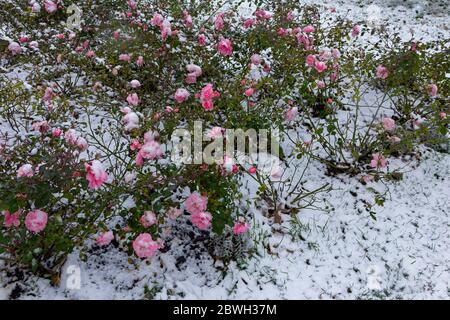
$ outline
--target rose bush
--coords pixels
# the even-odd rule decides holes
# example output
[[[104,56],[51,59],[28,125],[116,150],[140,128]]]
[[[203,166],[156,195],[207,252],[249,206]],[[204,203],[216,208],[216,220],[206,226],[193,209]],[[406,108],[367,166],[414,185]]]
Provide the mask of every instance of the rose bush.
[[[330,172],[357,175],[365,181],[392,177],[393,173],[386,169],[390,158],[413,152],[423,143],[434,146],[448,143],[448,63],[444,41],[428,44],[412,43],[404,44],[380,30],[380,44],[372,48],[358,41],[368,27],[337,18],[326,24],[322,18],[328,9],[291,2],[253,1],[249,12],[239,0],[231,4],[200,1],[38,1],[1,1],[6,33],[1,45],[0,115],[2,119],[0,159],[0,202],[2,229],[0,248],[9,261],[23,263],[38,272],[56,274],[67,254],[90,238],[102,247],[114,242],[138,258],[148,258],[167,247],[165,239],[173,223],[191,225],[199,232],[241,237],[251,229],[252,216],[241,184],[250,180],[257,184],[259,200],[267,204],[268,216],[281,223],[281,213],[293,213],[311,204],[315,194],[328,190],[326,185],[313,190],[304,188],[302,172],[313,159],[324,163]],[[222,139],[230,129],[269,130],[269,142],[278,145],[280,163],[264,171],[253,163],[237,161],[238,151],[250,156],[250,147],[222,156],[223,161],[211,164],[185,164],[172,161],[172,136],[179,127],[192,132],[198,119],[207,132],[201,146],[206,149],[211,140]],[[82,13],[78,22],[70,5],[77,5]],[[280,141],[276,143],[276,131],[281,132]],[[367,102],[368,95],[376,99]]]

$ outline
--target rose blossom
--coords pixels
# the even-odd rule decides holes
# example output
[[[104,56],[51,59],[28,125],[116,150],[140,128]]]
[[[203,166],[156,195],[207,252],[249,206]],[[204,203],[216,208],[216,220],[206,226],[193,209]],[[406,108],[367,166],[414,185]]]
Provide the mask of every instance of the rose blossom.
[[[244,91],[246,92],[244,92],[247,97],[251,97],[254,93],[254,89],[253,88],[249,88]]]
[[[31,164],[23,164],[17,171],[17,177],[32,177],[34,174],[34,172]]]
[[[219,13],[216,17],[214,22],[215,28],[218,31],[222,30],[224,26],[224,22],[223,19],[224,13]]]
[[[436,84],[429,84],[427,87],[428,94],[432,97],[435,97],[437,95],[438,87],[437,88]]]
[[[142,233],[133,241],[132,245],[134,250],[136,254],[139,258],[146,258],[154,256],[156,252],[161,246],[155,241],[154,241],[149,233]]]
[[[130,86],[133,88],[139,88],[141,85],[139,81],[135,79],[130,81]]]
[[[243,27],[247,29],[254,25],[255,20],[251,18],[249,18],[245,20],[243,24],[245,26]]]
[[[131,55],[127,54],[120,54],[119,56],[119,60],[121,61],[130,62],[131,60]]]
[[[152,18],[150,23],[151,23],[152,26],[158,26],[162,23],[164,19],[162,15],[158,13],[155,13]]]
[[[127,101],[130,105],[135,106],[137,106],[139,103],[139,98],[137,94],[138,93],[132,93],[127,96]]]
[[[222,39],[218,44],[218,50],[222,55],[227,56],[231,55],[233,50],[232,43],[229,39]]]
[[[376,69],[376,77],[380,79],[386,79],[388,77],[389,73],[387,68],[381,65],[378,65]]]
[[[31,8],[33,13],[39,13],[41,10],[41,5],[38,3],[36,2],[32,4]]]
[[[139,121],[139,117],[137,113],[133,112],[128,112],[123,116],[122,121],[125,126],[125,130],[128,131],[135,130],[133,129],[138,129],[140,126]]]
[[[394,120],[390,118],[383,118],[382,120],[383,126],[386,131],[393,131],[395,129],[396,125]]]
[[[358,25],[354,25],[352,29],[351,36],[354,37],[358,36],[360,33],[360,26]]]
[[[108,175],[106,171],[105,171],[101,162],[97,160],[93,160],[91,164],[85,164],[86,172],[87,172],[86,177],[89,183],[89,188],[93,189],[97,189],[108,179]]]
[[[372,168],[381,168],[385,167],[387,163],[385,158],[382,154],[378,153],[376,153],[372,155],[373,159],[372,159],[370,164]]]
[[[204,46],[206,43],[206,36],[203,34],[199,34],[198,39],[198,43],[200,46]]]
[[[296,107],[291,107],[285,114],[285,119],[289,121],[291,121],[295,119],[297,117],[298,113],[298,108]]]
[[[4,212],[3,210],[4,220],[4,226],[8,228],[15,227],[19,227],[20,225],[20,220],[19,218],[21,211],[19,210],[12,214],[7,210],[5,210]]]
[[[138,56],[137,60],[136,61],[137,66],[142,67],[144,64],[144,60],[143,56]]]
[[[314,55],[308,55],[306,58],[306,64],[311,67],[314,66],[314,65],[316,61],[316,59]]]
[[[38,233],[45,229],[48,219],[48,215],[46,212],[39,210],[33,210],[35,211],[30,211],[27,215],[25,219],[25,225],[27,229],[28,230],[35,233]]]
[[[112,231],[108,231],[99,235],[96,239],[96,243],[101,246],[104,246],[109,245],[114,238],[114,235]]]
[[[191,220],[192,224],[202,230],[207,230],[211,224],[212,219],[212,215],[208,212],[199,212],[191,215]]]
[[[262,60],[260,55],[258,54],[253,54],[251,57],[251,63],[255,65],[259,65],[260,64]]]
[[[139,220],[142,225],[146,228],[147,228],[155,224],[156,224],[157,220],[155,213],[151,211],[145,211],[144,213]]]
[[[175,93],[174,95],[174,99],[179,103],[181,103],[185,101],[189,98],[190,94],[189,93],[186,89],[182,88],[178,88]]]
[[[195,83],[198,77],[202,74],[202,68],[194,64],[188,64],[186,67],[186,68],[188,72],[186,79],[186,82],[189,84]]]
[[[314,66],[317,71],[318,72],[320,73],[326,70],[327,69],[327,65],[323,62],[319,61],[316,61]]]
[[[307,33],[311,33],[315,31],[315,28],[313,26],[309,25],[303,28],[303,32]]]
[[[22,52],[22,48],[19,43],[15,42],[10,42],[8,46],[8,50],[10,51],[13,56],[21,53]]]
[[[136,158],[136,165],[138,166],[142,166],[144,162],[144,159],[147,159],[154,160],[163,156],[163,152],[160,145],[157,141],[151,141],[145,142],[145,143],[139,151]]]
[[[50,14],[55,12],[57,9],[57,4],[54,2],[50,0],[44,0],[44,7],[46,12],[50,13]]]
[[[242,234],[248,231],[250,226],[249,225],[249,224],[243,221],[236,221],[233,227],[233,233],[236,235]]]
[[[199,213],[205,211],[207,207],[208,198],[205,196],[201,196],[198,192],[194,192],[187,198],[184,204],[185,204],[186,210],[192,214]]]

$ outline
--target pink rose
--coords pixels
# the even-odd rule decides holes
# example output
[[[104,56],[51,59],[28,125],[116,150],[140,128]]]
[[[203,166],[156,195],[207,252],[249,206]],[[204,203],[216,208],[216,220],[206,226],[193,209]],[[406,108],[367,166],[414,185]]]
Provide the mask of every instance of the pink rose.
[[[120,54],[119,57],[119,61],[121,61],[130,62],[131,60],[131,55],[127,54]]]
[[[325,84],[324,81],[318,80],[316,80],[316,84],[319,89],[323,89],[325,88]]]
[[[211,224],[212,219],[212,215],[208,212],[196,212],[198,213],[193,213],[191,216],[191,222],[197,227],[202,230],[207,230]]]
[[[188,11],[185,10],[183,13],[183,22],[187,29],[188,28],[192,28],[193,24],[192,16],[190,15]]]
[[[32,177],[34,174],[34,172],[31,164],[24,164],[26,165],[22,165],[17,171],[17,177]]]
[[[354,37],[358,36],[360,33],[360,26],[358,25],[354,25],[352,29],[351,36]]]
[[[123,116],[122,121],[124,125],[124,129],[127,131],[132,131],[130,130],[138,129],[140,126],[139,121],[139,117],[137,113],[133,112],[128,112]]]
[[[45,121],[39,121],[32,124],[32,129],[35,131],[40,131],[38,132],[44,133],[48,131],[49,129],[48,122],[44,120]]]
[[[428,94],[432,97],[435,97],[437,94],[438,88],[436,84],[429,84],[427,87]]]
[[[240,221],[239,221],[235,223],[233,227],[233,233],[236,235],[242,234],[248,231],[250,226],[248,225],[250,224]]]
[[[10,51],[13,56],[21,53],[22,51],[22,47],[16,42],[10,42],[8,46],[8,50]]]
[[[61,136],[62,132],[63,131],[59,128],[56,128],[52,129],[52,136],[56,138]]]
[[[372,168],[381,168],[386,167],[387,162],[386,161],[385,157],[381,154],[380,153],[376,153],[371,156],[373,157],[370,164]]]
[[[390,118],[383,118],[382,120],[383,126],[386,131],[393,131],[395,129],[396,125],[394,120]]]
[[[297,117],[298,113],[298,108],[296,107],[291,107],[285,114],[285,119],[289,121],[291,121],[295,119]]]
[[[93,160],[91,164],[85,164],[85,167],[87,172],[86,179],[88,180],[89,184],[89,188],[93,189],[97,189],[104,183],[105,183],[108,178],[108,175],[106,171],[105,171],[101,162],[97,160]]]
[[[194,192],[187,198],[184,204],[185,204],[186,210],[192,214],[199,213],[205,211],[207,207],[208,198],[205,196],[201,196],[198,192]]]
[[[186,79],[186,82],[189,84],[195,83],[198,77],[202,74],[202,68],[194,64],[188,64],[186,67],[186,68],[188,72]]]
[[[252,27],[255,21],[254,19],[249,18],[245,20],[243,24],[245,26],[243,27],[247,29],[251,27]]]
[[[303,28],[303,32],[307,33],[311,33],[315,31],[315,28],[313,26],[309,25]]]
[[[130,8],[130,9],[135,10],[137,6],[136,2],[133,0],[127,0],[127,3]]]
[[[212,84],[207,84],[206,86],[202,88],[200,96],[201,101],[202,100],[210,100],[214,97],[213,96],[214,93]]]
[[[257,172],[257,168],[255,167],[250,167],[248,171],[250,174],[255,174]]]
[[[152,26],[160,26],[164,20],[163,16],[161,14],[157,13],[155,13],[152,18],[150,23],[151,23]]]
[[[326,70],[327,69],[327,65],[323,62],[319,61],[316,61],[314,66],[316,70],[316,71],[320,73]]]
[[[206,43],[206,36],[203,34],[199,34],[198,39],[198,43],[200,46],[204,46]]]
[[[137,106],[138,105],[140,101],[138,96],[137,93],[132,93],[127,96],[127,101],[130,105],[135,106]]]
[[[182,88],[178,88],[180,89],[177,89],[174,95],[174,99],[179,103],[181,103],[185,101],[189,98],[190,94],[189,93],[186,89]]]
[[[20,221],[19,217],[21,212],[20,210],[17,211],[13,214],[9,214],[11,213],[7,210],[5,210],[4,212],[3,210],[4,220],[4,226],[8,228],[15,227],[19,227],[20,225]]]
[[[389,73],[387,68],[381,65],[378,65],[376,69],[376,77],[380,79],[386,79],[388,77]]]
[[[257,54],[253,54],[251,57],[251,63],[255,65],[259,65],[261,62],[262,61],[261,56]]]
[[[154,241],[149,233],[142,233],[133,241],[132,245],[134,250],[136,254],[139,258],[146,258],[154,256],[156,252],[161,246],[155,241]]]
[[[338,59],[340,58],[341,54],[339,50],[337,49],[333,49],[332,48],[331,53],[333,57],[333,58]]]
[[[232,43],[229,39],[222,39],[218,44],[218,50],[222,55],[227,56],[231,55],[233,50]]]
[[[144,64],[144,60],[143,56],[138,56],[137,60],[136,61],[137,66],[142,67]]]
[[[163,156],[163,152],[160,145],[157,141],[149,141],[144,144],[140,150],[137,156],[136,162],[139,166],[143,164],[143,160],[146,159],[154,160]]]
[[[57,9],[57,4],[54,2],[50,0],[44,0],[44,7],[46,12],[50,13],[50,14],[55,12]]]
[[[172,35],[171,23],[166,19],[160,24],[161,36],[163,40],[165,40],[170,36]]]
[[[253,95],[255,90],[253,88],[249,88],[245,90],[245,94],[247,97],[251,97]]]
[[[41,5],[38,3],[36,2],[32,4],[31,8],[33,13],[39,13],[41,10]]]
[[[27,215],[25,219],[25,225],[27,229],[28,230],[35,233],[38,233],[44,230],[47,224],[48,219],[48,215],[46,212],[39,210],[33,210],[35,211],[30,211]]]
[[[137,89],[135,88],[139,88],[141,85],[139,81],[137,80],[132,80],[131,82],[130,80],[130,85],[131,87]]]
[[[219,13],[216,17],[214,22],[215,28],[218,31],[222,30],[224,26],[224,22],[223,19],[224,13]]]
[[[157,223],[157,219],[155,213],[154,213],[150,211],[145,211],[143,215],[142,215],[140,219],[140,223],[146,228],[147,228]]]
[[[316,59],[314,55],[308,55],[306,58],[306,64],[311,67],[313,67],[316,61]]]
[[[109,245],[114,238],[114,235],[112,231],[108,231],[101,234],[96,238],[96,243],[101,246],[104,246]]]
[[[271,170],[271,178],[274,180],[278,180],[282,177],[284,172],[282,168],[278,165],[274,165]]]

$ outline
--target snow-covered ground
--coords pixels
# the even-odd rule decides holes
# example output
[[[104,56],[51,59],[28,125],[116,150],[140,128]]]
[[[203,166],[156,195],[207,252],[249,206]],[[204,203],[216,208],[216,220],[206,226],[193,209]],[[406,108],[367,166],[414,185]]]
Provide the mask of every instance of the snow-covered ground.
[[[282,225],[274,224],[253,207],[255,218],[251,235],[257,240],[257,252],[238,263],[234,262],[225,268],[221,263],[212,259],[196,236],[186,234],[186,239],[180,238],[170,251],[158,254],[150,263],[130,260],[126,253],[111,246],[101,249],[93,248],[83,260],[77,251],[71,254],[64,268],[60,286],[53,286],[46,280],[10,271],[0,271],[0,299],[14,298],[27,299],[136,299],[148,298],[165,299],[321,299],[365,298],[450,299],[450,155],[423,149],[421,160],[406,159],[393,161],[392,165],[404,167],[405,175],[401,181],[386,185],[374,182],[363,185],[353,177],[343,175],[335,177],[326,176],[320,164],[314,162],[305,177],[319,185],[330,182],[334,190],[320,196],[320,205],[328,210],[301,210],[297,216],[300,224],[294,225],[287,220]],[[400,33],[404,40],[413,38],[427,40],[449,37],[450,15],[448,1],[380,1],[307,1],[306,2],[335,7],[338,13],[356,21],[364,21],[376,14],[374,21]],[[376,220],[371,218],[368,209],[377,193],[387,193],[384,207],[374,206],[370,209],[376,213]],[[73,275],[67,274],[80,270],[80,288],[72,281]]]
[[[233,262],[226,271],[206,253],[200,245],[185,251],[184,245],[177,245],[178,249],[160,254],[149,264],[135,260],[130,264],[126,254],[113,247],[92,252],[85,261],[80,260],[77,252],[71,255],[65,267],[70,273],[76,268],[80,268],[81,282],[80,289],[67,289],[72,283],[66,272],[62,273],[61,286],[55,287],[45,280],[32,277],[22,281],[13,281],[1,289],[1,298],[8,298],[12,291],[12,297],[59,299],[138,299],[146,297],[181,299],[303,299],[364,298],[444,299],[450,298],[450,171],[450,155],[443,155],[429,151],[424,153],[419,165],[414,161],[407,166],[408,172],[402,181],[389,185],[389,191],[384,206],[374,208],[378,220],[371,219],[365,204],[370,201],[374,191],[383,192],[387,187],[378,183],[370,183],[365,186],[347,176],[331,177],[322,176],[319,180],[331,183],[335,190],[323,195],[322,201],[330,206],[330,212],[304,210],[299,212],[298,217],[302,225],[298,230],[289,223],[278,225],[272,224],[261,216],[257,216],[252,233],[261,236],[257,254],[238,265]],[[309,177],[320,177],[320,164],[309,172]],[[295,231],[301,231],[303,240],[291,238]],[[22,276],[16,274],[8,279]]]

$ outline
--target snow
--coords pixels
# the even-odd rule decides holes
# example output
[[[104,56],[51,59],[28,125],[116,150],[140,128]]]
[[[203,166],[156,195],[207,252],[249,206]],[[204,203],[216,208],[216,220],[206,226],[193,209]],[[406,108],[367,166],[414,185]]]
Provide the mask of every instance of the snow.
[[[387,184],[373,182],[363,185],[354,177],[343,175],[332,177],[325,175],[323,165],[313,161],[304,178],[314,187],[330,183],[332,191],[320,194],[317,205],[325,210],[302,209],[295,215],[300,224],[294,224],[288,215],[283,216],[284,222],[280,225],[263,216],[261,208],[256,208],[253,200],[251,210],[255,215],[250,236],[256,243],[254,253],[240,261],[224,266],[223,262],[213,260],[200,241],[196,242],[199,236],[189,229],[178,232],[172,242],[172,250],[159,254],[150,261],[140,261],[117,247],[98,248],[88,242],[88,255],[73,252],[64,266],[59,286],[52,286],[49,281],[29,275],[11,274],[4,270],[0,271],[0,299],[16,298],[27,299],[233,299],[350,299],[363,298],[414,299],[450,299],[450,287],[450,156],[422,148],[421,159],[396,159],[389,165],[393,168],[402,167],[406,173],[401,181]],[[449,36],[449,14],[447,1],[403,1],[400,6],[395,0],[379,1],[307,1],[306,2],[336,7],[338,13],[356,21],[365,21],[368,15],[367,6],[374,3],[381,8],[381,18],[375,22],[386,24],[389,29],[398,31],[404,40],[423,38],[428,41]],[[80,272],[80,288],[73,288],[71,273],[74,269]],[[373,204],[375,194],[383,194],[387,197],[383,207]],[[246,187],[253,196],[255,187],[249,180]],[[123,207],[133,207],[133,199],[128,199]],[[362,41],[374,41],[377,37],[367,36]],[[371,218],[369,211],[376,212],[376,220]]]

